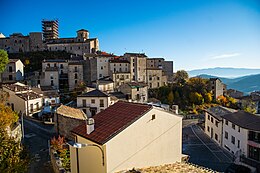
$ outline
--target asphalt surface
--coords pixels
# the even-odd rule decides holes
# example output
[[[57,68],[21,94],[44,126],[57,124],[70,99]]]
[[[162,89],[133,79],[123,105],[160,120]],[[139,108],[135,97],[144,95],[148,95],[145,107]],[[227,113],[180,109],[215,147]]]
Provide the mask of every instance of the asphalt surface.
[[[183,128],[183,154],[186,154],[190,156],[189,162],[217,171],[222,172],[224,172],[228,166],[232,163],[233,163],[233,156],[222,148],[216,143],[209,138],[203,131],[200,127],[194,124],[189,125]]]
[[[24,142],[25,145],[28,149],[30,153],[30,157],[31,161],[29,167],[28,173],[53,173],[53,172],[50,161],[48,146],[48,142],[54,134],[53,133],[53,127],[51,126],[47,126],[43,124],[33,121],[26,119],[24,119],[24,129],[25,133]]]

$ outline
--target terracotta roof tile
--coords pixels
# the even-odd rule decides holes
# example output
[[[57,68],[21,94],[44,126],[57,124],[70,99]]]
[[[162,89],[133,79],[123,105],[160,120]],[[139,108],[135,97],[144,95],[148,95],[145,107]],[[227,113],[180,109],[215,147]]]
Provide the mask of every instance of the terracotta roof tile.
[[[101,145],[105,143],[111,139],[134,122],[141,117],[152,108],[152,106],[143,104],[133,103],[120,101],[102,111],[93,117],[95,121],[95,130],[91,133],[88,135],[86,132],[86,124],[84,123],[81,125],[73,129],[72,132],[76,134],[92,141]]]

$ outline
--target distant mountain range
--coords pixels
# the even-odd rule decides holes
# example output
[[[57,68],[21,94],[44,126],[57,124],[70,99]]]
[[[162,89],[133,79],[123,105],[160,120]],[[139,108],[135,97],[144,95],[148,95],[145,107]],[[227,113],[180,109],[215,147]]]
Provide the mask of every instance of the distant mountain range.
[[[256,74],[260,74],[260,69],[256,69],[238,68],[223,68],[218,67],[214,68],[202,69],[188,71],[189,76],[192,77],[197,76],[203,74],[204,74],[221,77],[229,78],[233,78],[245,76]]]
[[[203,78],[218,78],[224,83],[227,85],[227,89],[235,89],[244,92],[245,94],[249,94],[251,92],[256,91],[260,91],[260,69],[256,69],[236,68],[211,68],[207,69],[204,69],[188,71],[190,77],[199,76]]]
[[[223,83],[227,85],[227,89],[233,89],[244,92],[244,94],[248,94],[251,92],[256,91],[260,91],[260,74],[254,75],[245,76],[234,78],[226,78],[215,76],[203,74],[201,75],[197,75],[202,78],[208,78],[206,79],[213,78],[219,78]]]

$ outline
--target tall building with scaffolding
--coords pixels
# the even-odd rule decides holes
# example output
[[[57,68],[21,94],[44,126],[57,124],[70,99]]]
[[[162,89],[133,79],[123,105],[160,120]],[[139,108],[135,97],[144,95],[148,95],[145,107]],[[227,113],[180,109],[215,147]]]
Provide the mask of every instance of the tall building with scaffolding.
[[[42,26],[43,38],[45,41],[48,40],[55,39],[59,38],[58,25],[58,20],[47,20],[43,19],[42,22]]]

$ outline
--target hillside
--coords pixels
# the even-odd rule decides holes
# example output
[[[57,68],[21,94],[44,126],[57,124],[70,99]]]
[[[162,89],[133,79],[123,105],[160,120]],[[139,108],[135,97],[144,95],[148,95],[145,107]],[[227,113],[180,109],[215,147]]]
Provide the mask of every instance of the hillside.
[[[256,69],[238,68],[223,68],[218,67],[214,68],[202,69],[188,71],[189,76],[192,77],[197,76],[202,74],[206,74],[208,75],[221,77],[228,78],[234,78],[244,76],[252,75],[256,74],[260,74],[260,69]]]
[[[219,77],[222,82],[226,84],[228,89],[230,89],[230,88],[238,90],[244,92],[245,94],[249,93],[253,91],[260,90],[260,74],[256,74],[258,75],[241,76],[243,77],[233,78],[227,78]],[[205,78],[216,78],[217,76],[208,75],[204,74],[198,76]]]

